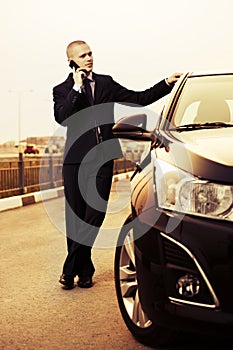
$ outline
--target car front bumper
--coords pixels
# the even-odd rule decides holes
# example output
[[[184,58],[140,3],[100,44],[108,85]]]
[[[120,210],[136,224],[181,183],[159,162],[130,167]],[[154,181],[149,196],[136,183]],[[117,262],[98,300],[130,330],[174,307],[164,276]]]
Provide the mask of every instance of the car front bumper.
[[[154,321],[168,327],[186,329],[192,331],[196,329],[199,332],[215,334],[216,332],[221,333],[221,327],[224,334],[228,333],[231,335],[233,327],[233,228],[232,222],[221,220],[213,220],[185,215],[180,223],[175,214],[171,216],[170,212],[161,212],[153,227],[148,227],[147,233],[135,242],[135,250],[137,261],[137,271],[139,283],[139,291],[142,304],[149,317]],[[192,291],[192,286],[186,284],[179,289],[179,281],[188,276],[188,280],[193,278],[199,281],[198,293],[185,293],[185,290]],[[155,216],[155,211],[152,207],[146,214],[141,216],[141,223],[145,232],[146,218]],[[175,229],[171,232],[166,233],[168,220],[174,220]]]

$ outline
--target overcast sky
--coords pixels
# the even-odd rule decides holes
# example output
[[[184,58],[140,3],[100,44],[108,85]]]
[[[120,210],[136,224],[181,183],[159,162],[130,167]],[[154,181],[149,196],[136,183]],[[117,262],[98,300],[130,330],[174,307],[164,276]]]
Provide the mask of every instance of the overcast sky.
[[[109,74],[122,85],[135,90],[141,90],[151,86],[156,82],[176,71],[200,70],[226,68],[232,68],[233,62],[233,26],[232,22],[233,4],[232,0],[189,0],[143,0],[120,0],[116,1],[104,0],[95,1],[63,0],[14,0],[7,2],[2,0],[0,15],[1,39],[1,59],[0,72],[1,76],[0,97],[1,130],[0,143],[10,140],[17,140],[19,135],[19,117],[21,139],[29,136],[52,135],[58,126],[54,121],[53,113],[52,88],[66,78],[70,71],[65,53],[67,43],[77,39],[83,39],[90,45],[94,56],[94,70],[98,73]],[[20,109],[17,107],[20,95]]]

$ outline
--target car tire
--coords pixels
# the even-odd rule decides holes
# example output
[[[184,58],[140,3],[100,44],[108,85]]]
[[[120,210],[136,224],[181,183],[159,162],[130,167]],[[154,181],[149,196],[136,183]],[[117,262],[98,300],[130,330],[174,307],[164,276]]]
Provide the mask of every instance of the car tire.
[[[137,279],[137,275],[134,250],[133,229],[132,225],[130,223],[130,217],[126,220],[125,225],[121,230],[117,243],[115,254],[114,269],[116,294],[121,314],[124,321],[128,329],[137,340],[146,345],[153,346],[158,346],[172,344],[176,340],[177,333],[172,330],[162,327],[152,322],[144,311],[140,302]]]

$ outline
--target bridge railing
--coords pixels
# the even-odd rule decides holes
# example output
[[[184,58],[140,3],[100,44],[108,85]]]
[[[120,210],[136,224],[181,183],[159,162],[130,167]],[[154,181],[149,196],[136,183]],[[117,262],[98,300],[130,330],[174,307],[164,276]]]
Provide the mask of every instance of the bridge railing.
[[[62,156],[53,155],[43,156],[24,156],[20,153],[18,157],[6,160],[0,160],[0,198],[3,198],[21,194],[28,193],[50,188],[58,187],[63,185],[62,170]],[[114,174],[130,171],[135,169],[135,163],[134,161],[123,158],[114,161]]]

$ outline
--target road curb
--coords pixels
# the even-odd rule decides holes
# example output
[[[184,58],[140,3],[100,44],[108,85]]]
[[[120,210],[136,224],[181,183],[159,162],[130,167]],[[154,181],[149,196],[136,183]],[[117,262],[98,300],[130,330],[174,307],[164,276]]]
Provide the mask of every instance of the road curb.
[[[64,195],[63,188],[63,186],[55,188],[36,192],[34,192],[17,196],[8,197],[6,198],[0,199],[0,212],[5,211],[11,209],[15,209],[24,206],[37,203],[48,200],[60,197]],[[126,172],[128,173],[123,173],[114,175],[113,178],[113,182],[116,182],[123,179],[129,179],[132,173],[133,172]]]

